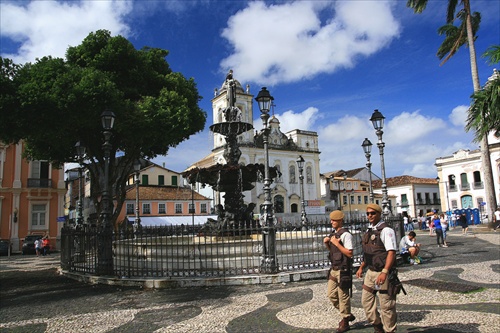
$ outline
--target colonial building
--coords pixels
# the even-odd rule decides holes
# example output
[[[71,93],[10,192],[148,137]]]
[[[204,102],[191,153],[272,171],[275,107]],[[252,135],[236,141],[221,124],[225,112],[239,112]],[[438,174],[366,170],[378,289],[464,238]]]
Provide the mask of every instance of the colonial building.
[[[322,184],[322,197],[324,198],[326,206],[326,213],[337,209],[344,211],[348,217],[363,217],[366,207],[370,202],[370,179],[368,170],[364,167],[350,170],[339,170],[325,173],[320,175]],[[374,192],[374,202],[379,204],[382,200],[382,195]],[[372,182],[380,178],[372,173]]]
[[[457,151],[450,156],[436,158],[436,164],[439,180],[439,185],[441,197],[446,199],[441,201],[441,211],[460,209],[477,208],[484,213],[486,202],[486,195],[484,187],[484,174],[480,150],[466,150],[462,149]],[[490,152],[491,164],[493,175],[496,198],[500,198],[500,136],[495,136],[493,132],[488,137]],[[496,207],[491,208],[494,211]],[[500,205],[498,201],[496,205]]]
[[[139,214],[142,225],[181,224],[183,220],[188,221],[191,216],[206,216],[211,213],[211,199],[200,194],[192,188],[188,186],[184,186],[184,181],[180,174],[176,172],[148,161],[143,160],[141,164],[146,166],[138,171],[138,175],[140,182],[138,191],[139,195]],[[134,179],[137,175],[132,174],[126,183],[131,187],[127,190],[124,206],[118,218],[118,221],[127,221],[131,222],[135,220],[137,200],[137,190]],[[203,222],[207,222],[205,217]],[[170,217],[176,217],[174,220]]]
[[[30,234],[49,236],[52,246],[58,248],[60,232],[64,219],[64,196],[66,192],[64,177],[64,170],[56,168],[45,161],[29,161],[22,157],[25,147],[22,141],[17,144],[0,144],[0,235],[2,239],[10,239],[13,246],[13,251],[20,251],[25,236]]]
[[[304,201],[321,199],[320,188],[320,181],[318,137],[316,132],[295,129],[285,133],[281,132],[279,119],[272,114],[269,121],[270,132],[269,137],[269,165],[274,166],[281,172],[281,176],[274,180],[272,186],[272,200],[274,205],[275,213],[297,213],[301,211],[300,182],[300,177],[297,160],[301,155],[305,161],[303,169],[304,191]],[[238,136],[238,142],[242,154],[238,163],[243,165],[259,163],[264,165],[263,133],[258,131],[250,130]],[[248,84],[244,90],[236,79],[236,98],[235,105],[241,112],[241,121],[255,126],[253,122],[254,118],[260,114],[259,110],[255,113],[253,109],[254,96],[251,92]],[[190,167],[206,168],[216,164],[226,164],[223,154],[225,142],[224,136],[214,132],[213,137],[213,149],[210,154]],[[220,89],[216,89],[212,100],[213,116],[213,124],[225,122],[223,112],[228,105],[227,92],[227,81],[224,81]],[[253,189],[244,193],[245,204],[254,203],[259,207],[264,201],[263,183],[258,182]],[[221,203],[221,193],[215,193],[215,205]]]
[[[393,214],[398,214],[407,215],[414,218],[432,211],[440,211],[441,203],[438,184],[435,178],[420,178],[412,176],[403,175],[389,178],[386,179],[387,190],[390,201],[390,209]],[[382,180],[377,180],[372,183],[376,193],[381,194]]]

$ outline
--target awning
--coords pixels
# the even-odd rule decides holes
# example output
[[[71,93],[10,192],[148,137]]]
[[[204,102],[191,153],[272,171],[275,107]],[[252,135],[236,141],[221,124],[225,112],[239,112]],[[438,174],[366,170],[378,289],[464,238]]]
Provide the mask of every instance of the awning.
[[[195,225],[205,224],[208,218],[217,219],[217,215],[206,215],[202,216],[169,216],[147,217],[140,216],[142,226],[158,226],[183,225],[181,224],[188,225],[193,225],[193,221]],[[135,218],[131,216],[128,216],[129,223],[134,223]]]

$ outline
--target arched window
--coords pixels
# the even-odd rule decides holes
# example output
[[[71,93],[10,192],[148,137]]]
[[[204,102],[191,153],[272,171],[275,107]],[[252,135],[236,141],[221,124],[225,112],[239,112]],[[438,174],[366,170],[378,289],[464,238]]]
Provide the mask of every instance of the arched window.
[[[295,167],[294,165],[290,165],[289,170],[289,182],[292,183],[296,183],[296,178]]]
[[[311,166],[307,166],[306,169],[306,181],[308,184],[312,184],[313,182],[312,174],[312,170]]]
[[[277,165],[275,165],[277,172],[277,176],[275,182],[280,183],[282,182],[281,167],[278,163]]]
[[[284,213],[284,200],[283,196],[279,195],[276,195],[274,198],[274,204],[275,212],[278,213]]]
[[[294,202],[291,206],[291,212],[293,213],[297,213],[298,211],[298,205],[295,203]]]

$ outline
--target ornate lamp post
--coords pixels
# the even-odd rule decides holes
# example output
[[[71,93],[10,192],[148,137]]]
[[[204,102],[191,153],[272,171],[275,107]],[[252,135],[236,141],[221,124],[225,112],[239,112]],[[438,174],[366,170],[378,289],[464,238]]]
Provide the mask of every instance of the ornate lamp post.
[[[261,118],[263,122],[263,141],[265,160],[265,166],[264,185],[263,189],[264,193],[263,214],[261,218],[263,226],[263,255],[261,263],[261,270],[265,273],[269,273],[273,274],[278,272],[278,265],[276,255],[276,233],[272,209],[271,192],[271,179],[269,173],[269,163],[268,140],[270,130],[268,126],[269,113],[271,104],[274,99],[266,88],[264,86],[255,98],[258,103],[261,114]]]
[[[370,203],[374,203],[374,198],[372,184],[372,175],[371,168],[372,164],[370,161],[371,154],[372,144],[368,138],[365,138],[362,144],[363,149],[367,160],[366,166],[368,170],[369,174],[369,187]]]
[[[296,162],[297,162],[299,173],[300,186],[301,198],[301,222],[303,230],[306,228],[307,221],[307,217],[305,209],[304,187],[304,182],[303,169],[305,161],[303,157],[300,154],[299,157]]]
[[[111,202],[111,198],[109,186],[109,166],[111,150],[112,146],[110,142],[113,126],[114,126],[115,114],[109,110],[105,110],[101,115],[103,133],[105,141],[102,147],[104,152],[105,165],[104,166],[104,185],[102,193],[101,228],[99,235],[98,262],[98,275],[113,275],[112,245],[112,231],[110,218],[112,213]]]
[[[378,139],[377,146],[379,150],[380,157],[381,163],[382,187],[382,191],[383,197],[382,202],[383,214],[386,218],[390,213],[389,208],[389,204],[387,188],[385,171],[384,156],[384,150],[385,144],[382,140],[384,120],[385,118],[378,110],[374,110],[374,111],[370,119],[373,125],[377,135]]]
[[[134,163],[134,168],[135,174],[134,181],[136,190],[135,207],[135,213],[134,230],[134,234],[138,234],[136,233],[140,230],[141,224],[140,226],[141,221],[139,213],[140,212],[139,207],[139,190],[140,178],[139,180],[141,165],[140,160],[136,160]]]
[[[83,193],[84,179],[82,182],[82,172],[83,156],[84,158],[86,148],[85,147],[80,140],[75,145],[79,163],[78,173],[79,181],[79,198],[77,206],[78,214],[78,216],[76,220],[76,225],[82,225],[84,221],[83,214]]]

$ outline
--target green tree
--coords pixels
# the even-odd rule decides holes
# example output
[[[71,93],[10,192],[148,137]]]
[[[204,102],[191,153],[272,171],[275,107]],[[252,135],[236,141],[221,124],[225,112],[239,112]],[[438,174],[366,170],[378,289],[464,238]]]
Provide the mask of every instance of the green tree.
[[[500,73],[495,69],[493,74],[488,80],[482,90],[476,92],[471,96],[472,100],[471,107],[470,106],[466,127],[466,131],[474,131],[475,135],[475,141],[479,142],[492,131],[494,131],[498,134],[500,134]],[[493,65],[500,62],[500,45],[493,45],[481,56],[489,58],[489,63]]]
[[[478,73],[475,46],[475,34],[479,27],[480,15],[477,13],[471,14],[470,0],[448,0],[446,19],[446,25],[438,30],[438,32],[447,36],[437,52],[441,60],[447,53],[448,55],[443,62],[446,62],[462,45],[467,45],[469,49],[470,63],[472,80],[474,93],[480,91],[481,87]],[[491,159],[487,135],[484,135],[480,142],[481,150],[481,157],[484,175],[484,180],[487,205],[486,207],[490,220],[493,215],[497,202],[495,193],[493,176],[491,164]],[[407,6],[413,9],[415,13],[422,13],[427,6],[428,0],[407,0]],[[461,23],[459,27],[451,28],[450,25],[452,25],[457,17]],[[455,16],[459,3],[462,7]]]
[[[74,147],[76,142],[82,141],[86,148],[85,164],[90,172],[92,187],[91,197],[100,213],[102,208],[98,199],[104,188],[104,159],[102,127],[100,116],[103,111],[110,110],[116,115],[115,127],[112,131],[109,176],[109,187],[116,202],[116,208],[111,219],[114,223],[124,203],[126,181],[132,170],[133,162],[140,157],[149,158],[166,154],[168,150],[203,129],[206,121],[206,113],[199,108],[200,97],[194,80],[184,78],[182,74],[173,72],[166,61],[168,51],[155,48],[145,48],[138,50],[126,39],[120,36],[112,37],[109,31],[101,30],[88,35],[79,46],[68,48],[64,59],[45,57],[21,66],[13,64],[9,59],[1,59],[0,128],[0,141],[13,143],[23,140],[26,144],[26,158],[49,161],[57,166],[76,160]]]

